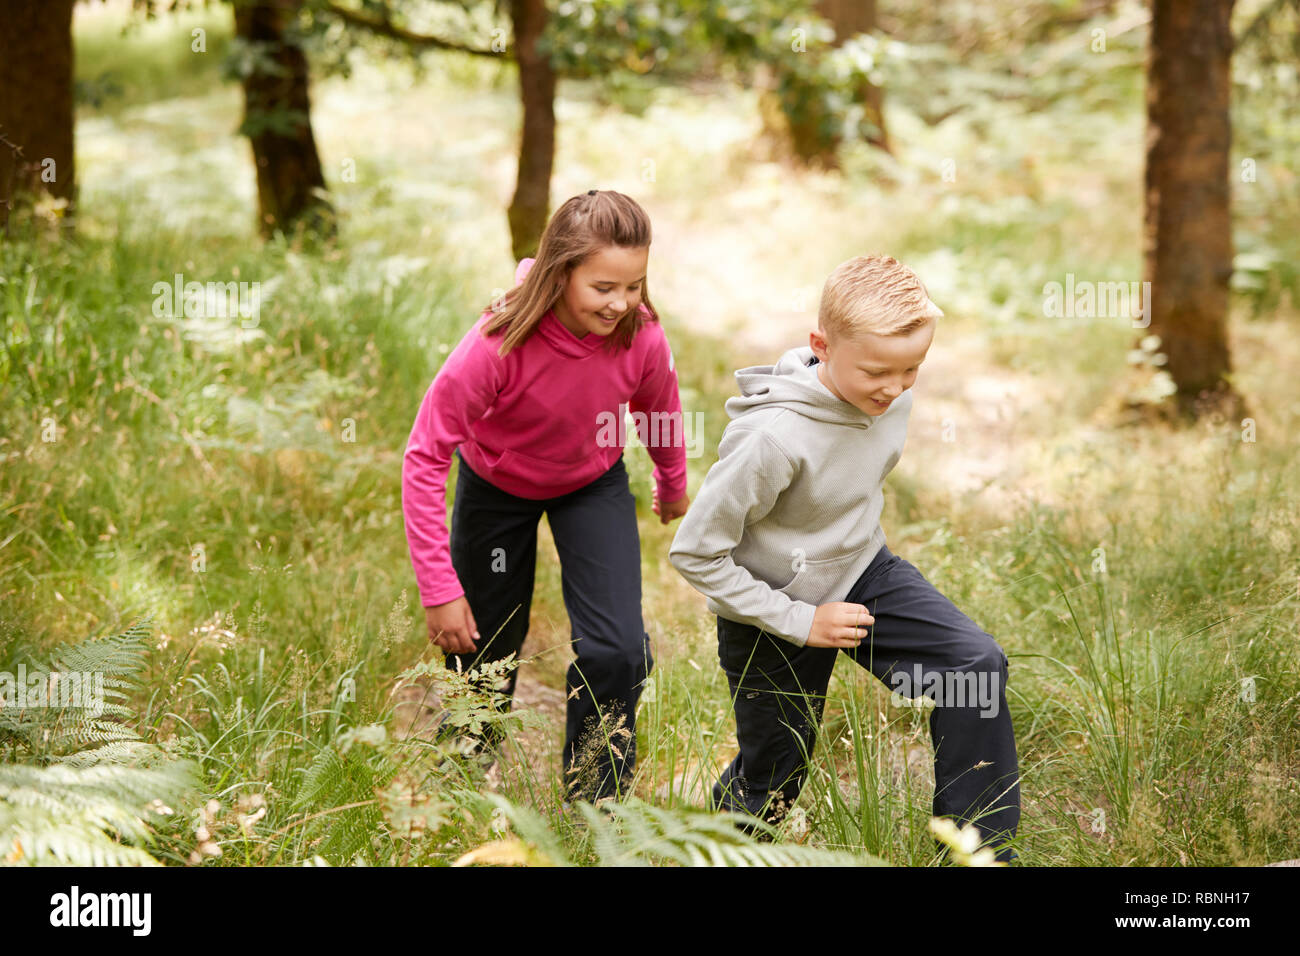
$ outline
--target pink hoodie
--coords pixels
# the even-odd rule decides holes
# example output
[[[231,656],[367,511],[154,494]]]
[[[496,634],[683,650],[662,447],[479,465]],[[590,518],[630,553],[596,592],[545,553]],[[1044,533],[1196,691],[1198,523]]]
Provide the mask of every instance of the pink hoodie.
[[[492,315],[485,311],[448,357],[423,398],[405,449],[402,477],[402,501],[407,539],[423,606],[442,605],[465,594],[451,562],[445,490],[453,452],[459,445],[460,455],[475,473],[512,495],[532,499],[556,497],[577,490],[606,472],[624,454],[621,439],[610,443],[597,438],[626,435],[621,427],[626,405],[632,412],[681,414],[681,407],[671,347],[659,322],[646,321],[628,349],[612,354],[603,347],[604,337],[591,333],[579,339],[549,311],[529,339],[504,358],[497,355],[503,333],[486,340],[479,330]],[[682,443],[655,447],[648,447],[661,502],[677,501],[687,492],[686,455]],[[523,259],[516,272],[516,285],[522,282],[534,259]]]

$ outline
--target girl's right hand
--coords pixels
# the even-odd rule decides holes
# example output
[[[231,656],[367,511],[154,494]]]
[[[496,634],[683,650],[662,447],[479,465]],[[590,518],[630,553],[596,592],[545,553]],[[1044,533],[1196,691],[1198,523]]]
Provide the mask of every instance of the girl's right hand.
[[[468,602],[463,596],[441,605],[426,607],[426,619],[429,639],[432,643],[450,653],[473,653],[476,649],[474,641],[478,641],[480,635]]]

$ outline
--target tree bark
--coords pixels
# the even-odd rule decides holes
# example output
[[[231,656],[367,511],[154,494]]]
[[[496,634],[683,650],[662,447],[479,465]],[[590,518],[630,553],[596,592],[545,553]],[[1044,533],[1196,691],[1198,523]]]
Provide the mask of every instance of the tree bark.
[[[1242,406],[1225,377],[1231,371],[1226,332],[1229,282],[1233,259],[1229,182],[1231,58],[1233,39],[1229,24],[1233,0],[1153,0],[1153,18],[1147,74],[1148,131],[1145,182],[1144,279],[1150,282],[1149,327],[1144,333],[1161,336],[1160,350],[1167,355],[1166,368],[1177,387],[1175,398],[1179,413],[1189,417],[1221,408],[1233,416]]]
[[[780,151],[807,166],[834,169],[839,168],[838,151],[842,138],[838,130],[839,118],[829,114],[817,87],[793,71],[779,78],[765,73],[758,80],[760,91],[759,106],[765,133],[780,146]],[[815,0],[812,9],[834,26],[836,48],[856,34],[874,30],[877,22],[875,0]],[[883,91],[865,79],[855,95],[878,132],[866,138],[869,144],[890,152],[883,117]]]
[[[41,191],[69,202],[64,221],[69,222],[77,194],[74,149],[74,65],[72,31],[73,0],[0,0],[0,203],[0,225],[7,233],[11,203],[19,200],[25,203]]]
[[[308,64],[304,52],[290,33],[304,0],[235,0],[235,24],[237,37],[263,48],[273,67],[256,68],[242,79],[245,98],[244,132],[250,139],[256,169],[259,205],[259,231],[266,236],[300,226],[325,235],[333,235],[335,228],[333,209],[325,195],[326,185],[311,125]]]
[[[556,78],[548,59],[537,52],[537,41],[544,29],[547,15],[544,0],[511,0],[510,6],[519,76],[523,116],[516,188],[508,212],[513,252],[516,259],[535,255],[549,212],[549,190],[555,150],[555,127],[554,102]]]
[[[860,33],[870,33],[877,28],[877,0],[816,0],[815,9],[833,25],[836,31],[836,46],[840,45],[849,38]],[[887,152],[892,152],[888,140],[883,114],[883,89],[865,80],[859,94],[868,118],[877,126],[878,134],[868,137],[868,142]]]

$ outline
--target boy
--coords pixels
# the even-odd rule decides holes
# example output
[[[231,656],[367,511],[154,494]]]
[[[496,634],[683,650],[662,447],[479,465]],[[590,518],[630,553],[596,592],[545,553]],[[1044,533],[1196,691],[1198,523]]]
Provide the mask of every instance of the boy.
[[[915,274],[890,256],[853,257],[835,269],[824,286],[816,329],[808,347],[791,349],[775,364],[737,371],[741,396],[726,401],[730,420],[719,443],[718,457],[669,548],[672,565],[702,594],[717,617],[719,658],[731,686],[740,752],[712,789],[713,809],[747,812],[776,823],[793,804],[803,785],[838,649],[905,697],[932,697],[930,729],[935,752],[934,814],[976,824],[983,844],[996,846],[998,861],[1012,862],[1020,809],[1017,755],[1005,694],[1007,659],[1000,646],[929,583],[915,566],[889,552],[879,520],[883,505],[882,484],[903,451],[915,377],[931,343],[940,312]]]

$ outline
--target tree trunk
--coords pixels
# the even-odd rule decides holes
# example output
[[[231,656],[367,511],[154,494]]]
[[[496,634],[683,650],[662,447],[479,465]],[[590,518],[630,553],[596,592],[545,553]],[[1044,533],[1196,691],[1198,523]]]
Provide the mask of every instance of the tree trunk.
[[[841,45],[849,38],[860,33],[871,33],[877,26],[877,0],[816,0],[815,9],[833,25],[836,31],[836,46]],[[868,137],[868,143],[891,153],[883,117],[883,89],[869,82],[864,82],[859,94],[868,118],[877,126],[878,134]]]
[[[1230,62],[1233,40],[1229,25],[1233,0],[1154,0],[1147,83],[1148,131],[1145,182],[1144,279],[1150,282],[1149,328],[1143,333],[1159,335],[1168,371],[1177,387],[1176,401],[1179,412],[1188,416],[1219,409],[1235,416],[1241,404],[1224,377],[1231,370],[1226,335],[1229,284],[1233,257],[1228,170],[1230,144]]]
[[[838,169],[838,151],[842,138],[839,132],[841,118],[829,114],[818,85],[794,70],[778,78],[764,72],[757,80],[760,91],[759,106],[765,133],[778,146],[778,150],[805,165],[827,169]],[[812,8],[834,26],[836,47],[858,33],[872,31],[876,25],[876,0],[815,0]],[[868,143],[890,152],[883,119],[883,90],[864,80],[856,95],[877,132],[867,137]]]
[[[548,59],[538,53],[536,46],[546,22],[545,0],[511,0],[510,6],[523,109],[523,119],[516,188],[508,213],[514,257],[518,259],[535,255],[549,212],[549,189],[552,172],[555,144],[554,100],[556,79]]]
[[[63,214],[67,223],[76,197],[74,150],[74,65],[72,32],[73,0],[0,0],[0,203],[0,226],[7,232],[11,203],[21,197],[23,202],[43,191],[70,204]]]
[[[331,236],[335,230],[333,209],[325,195],[326,186],[311,124],[308,64],[303,50],[289,34],[304,0],[235,0],[235,34],[245,42],[258,45],[275,68],[255,69],[241,80],[245,96],[245,119],[241,131],[250,138],[257,175],[260,232],[266,236],[300,226]]]

